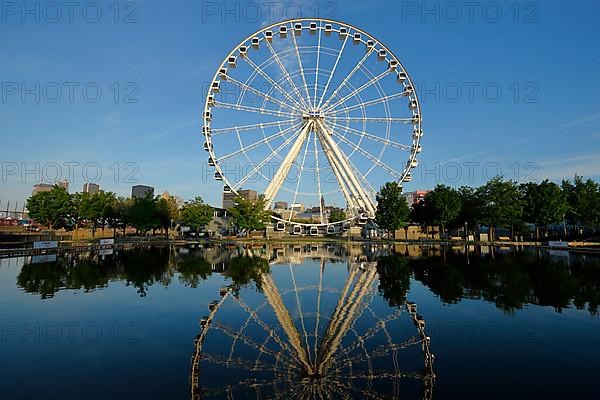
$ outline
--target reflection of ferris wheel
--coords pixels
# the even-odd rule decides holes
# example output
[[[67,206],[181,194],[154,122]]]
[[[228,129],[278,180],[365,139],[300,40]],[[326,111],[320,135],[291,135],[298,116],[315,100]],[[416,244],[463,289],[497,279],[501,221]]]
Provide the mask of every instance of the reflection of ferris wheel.
[[[405,69],[391,50],[369,34],[349,24],[323,19],[293,19],[263,28],[245,39],[229,53],[215,74],[206,97],[203,132],[209,165],[215,168],[215,180],[224,181],[224,193],[238,194],[244,188],[252,188],[264,194],[268,209],[277,199],[292,204],[312,205],[318,210],[316,219],[303,225],[320,227],[329,226],[325,204],[336,204],[346,211],[348,219],[363,223],[374,217],[377,187],[387,181],[407,182],[411,180],[411,170],[417,166],[417,155],[421,150],[421,111],[414,85]],[[275,217],[281,226],[292,222],[292,214]]]
[[[389,309],[383,314],[376,304],[377,272],[374,263],[365,262],[349,263],[346,280],[339,283],[339,268],[327,273],[323,258],[314,282],[298,287],[301,273],[291,263],[275,267],[272,274],[263,274],[261,279],[262,295],[250,289],[236,294],[226,287],[221,289],[221,298],[209,305],[210,314],[200,320],[201,332],[195,342],[195,352],[192,358],[191,390],[193,399],[243,398],[302,399],[391,399],[412,397],[431,399],[434,379],[433,366],[434,357],[430,349],[430,340],[425,331],[425,321],[416,312],[416,304],[406,302],[403,309]]]

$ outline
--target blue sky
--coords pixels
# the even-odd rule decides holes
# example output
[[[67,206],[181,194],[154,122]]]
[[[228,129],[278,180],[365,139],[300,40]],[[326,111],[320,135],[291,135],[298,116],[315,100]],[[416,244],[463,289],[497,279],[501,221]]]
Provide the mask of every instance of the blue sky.
[[[159,194],[165,190],[187,199],[198,195],[218,206],[222,187],[212,180],[202,148],[201,116],[207,84],[225,55],[244,38],[267,24],[298,15],[329,17],[358,26],[392,48],[416,82],[422,104],[425,134],[420,166],[407,190],[433,187],[436,183],[477,185],[500,172],[507,178],[560,180],[578,174],[598,179],[600,175],[600,51],[599,3],[583,1],[568,3],[558,1],[520,2],[480,2],[471,10],[468,2],[449,2],[351,1],[249,2],[151,1],[118,3],[118,16],[112,1],[78,2],[71,16],[68,9],[32,2],[25,2],[28,12],[19,3],[3,2],[0,23],[2,95],[0,102],[1,161],[0,208],[25,200],[41,176],[71,178],[72,191],[81,189],[86,176],[108,190],[127,196],[134,181],[154,186]]]

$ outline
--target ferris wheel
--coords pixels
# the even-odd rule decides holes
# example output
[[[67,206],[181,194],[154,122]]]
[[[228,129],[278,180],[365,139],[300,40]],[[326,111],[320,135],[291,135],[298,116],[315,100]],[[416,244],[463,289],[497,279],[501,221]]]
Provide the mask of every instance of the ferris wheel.
[[[407,71],[391,50],[370,34],[349,24],[327,19],[292,19],[263,28],[243,40],[225,57],[209,85],[204,111],[203,137],[209,166],[214,167],[214,178],[222,182],[225,195],[236,195],[249,188],[264,196],[266,209],[278,204],[288,204],[292,208],[313,208],[313,219],[298,223],[291,212],[275,216],[279,228],[293,225],[313,229],[330,229],[335,224],[328,219],[328,212],[333,208],[343,209],[347,220],[335,222],[347,224],[352,221],[363,224],[374,218],[376,210],[375,196],[380,186],[389,181],[403,183],[411,181],[411,170],[418,166],[417,156],[422,150],[421,108],[414,85]]]
[[[313,265],[299,265],[292,260],[302,257],[293,250],[271,262],[271,273],[263,273],[260,280],[261,293],[250,287],[236,292],[230,287],[220,288],[220,297],[208,306],[209,314],[200,320],[200,333],[195,340],[191,366],[191,399],[251,398],[262,399],[389,399],[406,398],[431,399],[435,377],[433,369],[434,356],[431,350],[429,337],[425,331],[425,320],[418,314],[416,303],[406,302],[402,306],[391,310],[377,294],[377,263],[365,261],[349,262],[335,259],[331,254],[320,254],[314,245],[304,256],[312,259]],[[339,280],[340,273],[346,273],[345,279]],[[314,278],[307,282],[307,274]]]

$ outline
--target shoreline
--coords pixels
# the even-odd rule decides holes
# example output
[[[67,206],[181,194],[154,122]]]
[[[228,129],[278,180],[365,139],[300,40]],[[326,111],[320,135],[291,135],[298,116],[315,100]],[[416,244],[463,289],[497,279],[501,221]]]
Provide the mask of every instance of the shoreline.
[[[14,247],[0,248],[0,259],[18,257],[90,251],[98,251],[142,246],[163,245],[185,246],[190,245],[219,245],[228,244],[251,245],[328,243],[366,245],[381,245],[394,246],[398,245],[415,246],[444,246],[451,247],[462,246],[527,247],[534,247],[548,250],[600,254],[600,243],[569,242],[568,247],[554,247],[542,242],[525,241],[521,242],[505,241],[493,241],[483,242],[459,240],[396,240],[384,239],[380,240],[353,238],[327,237],[302,237],[269,239],[265,238],[207,238],[190,240],[186,239],[146,238],[139,238],[116,239],[114,244],[100,244],[100,238],[92,240],[58,240],[58,247],[46,249],[35,249],[27,246],[34,242],[25,242],[3,243],[3,245],[12,245]]]

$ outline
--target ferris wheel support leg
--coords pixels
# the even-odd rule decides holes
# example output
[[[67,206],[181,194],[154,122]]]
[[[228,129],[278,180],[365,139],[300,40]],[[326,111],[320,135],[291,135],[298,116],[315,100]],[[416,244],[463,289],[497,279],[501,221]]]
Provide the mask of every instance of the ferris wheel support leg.
[[[371,217],[375,217],[375,207],[370,197],[366,193],[360,184],[349,164],[337,145],[331,138],[331,136],[328,130],[321,121],[317,121],[317,124],[321,133],[322,138],[326,141],[328,146],[333,152],[338,161],[349,180],[350,187],[353,187],[353,191],[355,194],[361,201],[364,205],[365,209]]]
[[[269,209],[273,201],[290,170],[293,162],[297,157],[312,127],[312,123],[309,122],[304,125],[298,137],[292,146],[289,152],[284,159],[264,192],[265,200],[265,208]]]
[[[355,209],[359,208],[354,199],[348,190],[347,185],[339,167],[331,151],[325,142],[321,138],[319,134],[316,134],[319,140],[324,151],[324,153],[329,162],[333,172],[340,186],[343,195],[347,203],[349,209],[352,210],[353,216],[355,213]]]

